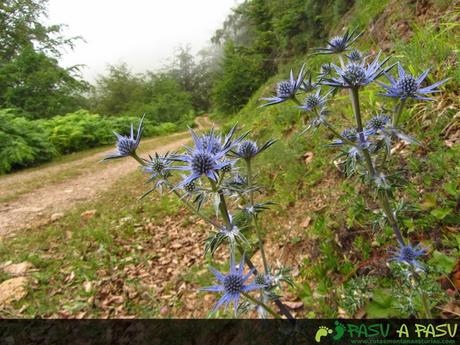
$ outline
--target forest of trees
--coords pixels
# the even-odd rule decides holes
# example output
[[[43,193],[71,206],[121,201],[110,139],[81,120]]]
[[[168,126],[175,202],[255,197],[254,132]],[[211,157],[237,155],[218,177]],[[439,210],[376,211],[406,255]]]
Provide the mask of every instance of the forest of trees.
[[[179,47],[170,64],[159,71],[150,71],[140,74],[131,73],[130,66],[124,64],[107,66],[106,72],[92,85],[82,79],[79,73],[84,66],[60,67],[59,62],[63,48],[73,48],[80,37],[65,37],[62,33],[63,25],[45,25],[42,19],[47,15],[47,0],[5,0],[0,5],[0,102],[0,158],[3,162],[0,173],[50,159],[56,154],[75,151],[105,143],[94,139],[93,127],[95,119],[99,119],[98,129],[112,123],[107,118],[118,118],[120,123],[126,123],[135,116],[147,114],[149,125],[168,129],[181,128],[190,123],[194,115],[212,111],[224,114],[232,114],[239,110],[258,87],[277,71],[278,64],[308,51],[321,36],[329,21],[343,14],[352,4],[352,0],[331,0],[318,2],[313,0],[247,0],[235,8],[211,39],[211,45],[194,56],[188,46]],[[58,135],[61,139],[59,143],[68,142],[64,149],[50,144]],[[152,129],[149,133],[163,133]],[[98,137],[106,138],[105,134]]]

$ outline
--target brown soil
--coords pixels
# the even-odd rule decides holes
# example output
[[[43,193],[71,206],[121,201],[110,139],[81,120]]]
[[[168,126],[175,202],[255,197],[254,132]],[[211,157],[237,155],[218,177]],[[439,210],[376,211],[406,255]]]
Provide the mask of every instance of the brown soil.
[[[10,235],[17,230],[39,226],[50,222],[61,217],[67,211],[78,203],[94,199],[100,193],[110,188],[118,179],[135,170],[138,165],[133,159],[120,159],[114,164],[97,163],[114,149],[112,148],[103,152],[99,152],[87,157],[69,162],[46,167],[36,170],[18,172],[5,177],[0,180],[0,197],[22,189],[29,183],[36,183],[41,179],[45,181],[43,185],[39,182],[39,187],[25,193],[20,193],[18,197],[10,201],[0,202],[0,236]],[[156,149],[161,154],[178,148],[189,141],[189,137],[180,133],[169,136],[166,144],[161,145],[166,140],[156,138],[143,141],[140,148],[140,153],[152,152]],[[53,182],[48,177],[64,174],[69,171],[69,177]],[[201,128],[203,122],[209,123],[206,117],[198,122]],[[78,175],[71,174],[73,169],[78,169]]]

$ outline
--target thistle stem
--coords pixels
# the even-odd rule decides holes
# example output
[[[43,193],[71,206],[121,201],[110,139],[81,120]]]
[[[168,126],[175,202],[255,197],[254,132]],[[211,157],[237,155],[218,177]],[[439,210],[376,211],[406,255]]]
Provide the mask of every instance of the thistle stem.
[[[222,190],[218,190],[217,187],[216,182],[211,179],[209,179],[212,189],[213,192],[217,192],[219,196],[219,209],[221,214],[224,219],[226,226],[226,227],[229,231],[232,227],[232,226],[226,203],[225,197],[224,196]]]
[[[326,128],[330,131],[337,137],[344,142],[355,147],[356,147],[355,143],[343,136],[336,130],[325,120],[323,120],[323,123]]]
[[[259,248],[261,255],[263,263],[265,274],[269,274],[269,269],[266,257],[263,243],[261,233],[257,216],[257,214],[254,214],[253,217],[256,233],[258,240]],[[247,168],[247,172],[248,186],[250,198],[250,205],[252,209],[254,206],[254,192],[252,188],[253,187],[252,180],[252,175],[251,160],[247,158],[246,162]]]
[[[416,281],[417,281],[418,289],[419,292],[423,310],[425,315],[425,318],[430,319],[432,318],[431,310],[428,303],[427,296],[423,290],[420,287],[419,280],[420,282],[420,276],[415,270],[413,266],[411,266],[411,269]]]
[[[170,185],[169,186],[174,194],[178,197],[180,201],[182,201],[185,206],[190,209],[193,213],[207,222],[211,225],[218,229],[221,229],[222,227],[211,219],[200,212],[194,207],[186,200],[184,200],[183,196],[176,190],[172,190],[172,189]]]
[[[403,247],[405,244],[403,237],[399,228],[397,220],[395,218],[393,211],[389,202],[387,193],[378,193],[380,205],[384,212],[399,242]],[[365,143],[365,137],[364,137],[362,121],[360,110],[359,97],[359,88],[351,88],[350,91],[353,109],[357,127],[357,130],[361,143]],[[372,179],[377,176],[377,172],[372,161],[369,151],[365,146],[359,149],[361,150],[363,156],[369,173]]]
[[[399,103],[397,105],[394,112],[392,121],[392,125],[393,127],[397,127],[399,123],[399,120],[403,110],[404,106],[406,102],[406,99],[401,99]]]
[[[143,166],[146,166],[147,165],[145,160],[138,156],[136,152],[134,152],[131,154],[131,158],[132,157],[137,161]]]
[[[262,307],[275,318],[278,319],[282,318],[272,309],[264,303],[254,298],[247,293],[246,292],[242,292],[243,295],[252,302]]]
[[[345,64],[342,54],[337,55],[339,56],[339,58],[342,69],[345,68]]]

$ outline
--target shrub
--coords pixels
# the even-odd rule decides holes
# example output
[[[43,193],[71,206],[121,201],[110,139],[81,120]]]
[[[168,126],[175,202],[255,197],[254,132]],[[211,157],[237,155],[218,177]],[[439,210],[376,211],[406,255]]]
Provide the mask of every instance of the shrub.
[[[29,166],[35,163],[49,160],[57,154],[55,147],[49,140],[47,131],[41,127],[35,125],[34,121],[30,121],[23,117],[17,117],[15,111],[11,109],[0,109],[0,173],[6,173],[12,169]]]

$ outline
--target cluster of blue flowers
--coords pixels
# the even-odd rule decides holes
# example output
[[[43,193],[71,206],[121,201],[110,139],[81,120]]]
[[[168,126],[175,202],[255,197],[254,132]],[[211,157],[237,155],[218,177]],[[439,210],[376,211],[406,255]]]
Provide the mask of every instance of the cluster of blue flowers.
[[[255,196],[262,188],[255,183],[252,165],[255,158],[273,145],[276,140],[269,140],[262,144],[246,139],[249,132],[237,135],[236,125],[224,136],[217,133],[212,129],[206,133],[200,134],[191,129],[192,146],[184,146],[183,152],[168,153],[161,155],[157,153],[147,159],[141,158],[136,152],[141,138],[142,124],[141,119],[136,137],[132,126],[130,136],[126,137],[115,133],[117,140],[117,150],[105,158],[106,160],[125,157],[132,157],[140,163],[143,171],[149,175],[147,181],[152,186],[142,197],[156,190],[166,190],[174,194],[195,214],[211,225],[213,229],[205,245],[205,251],[213,254],[222,244],[227,244],[229,252],[229,270],[227,274],[220,272],[214,268],[210,268],[220,284],[200,289],[206,291],[222,293],[212,312],[216,312],[222,306],[226,308],[232,302],[235,315],[247,309],[249,303],[263,318],[269,313],[276,317],[282,314],[289,319],[293,317],[279,299],[277,290],[281,288],[281,282],[292,284],[288,268],[269,266],[265,253],[261,227],[259,219],[260,213],[267,209],[272,203],[268,201],[260,203],[255,201]],[[254,253],[259,250],[264,267],[258,271],[246,253]],[[215,218],[207,216],[208,212],[202,212],[205,206],[214,207]],[[256,239],[257,248],[252,248],[254,241],[248,241],[249,236]],[[274,303],[279,311],[275,312],[268,304]],[[235,262],[238,255],[242,258],[237,267]],[[254,290],[258,291],[257,296],[250,295]],[[245,274],[245,266],[249,268]]]
[[[405,264],[415,271],[423,270],[423,265],[419,262],[420,257],[426,254],[426,249],[419,245],[413,246],[404,239],[398,220],[390,202],[393,187],[385,173],[385,164],[389,158],[393,144],[400,140],[410,143],[419,144],[417,140],[402,132],[400,126],[400,117],[404,107],[409,99],[420,100],[433,100],[428,95],[440,92],[438,87],[445,83],[447,79],[428,85],[423,85],[429,73],[429,68],[417,77],[406,72],[400,63],[388,64],[389,57],[381,59],[381,51],[372,57],[350,47],[362,34],[348,31],[342,36],[337,36],[330,40],[327,47],[317,49],[317,54],[334,54],[338,56],[339,65],[332,63],[324,64],[317,76],[316,81],[312,83],[312,73],[307,79],[304,65],[295,81],[292,72],[289,80],[278,83],[275,97],[261,99],[269,102],[262,105],[263,107],[291,100],[299,108],[311,114],[310,122],[304,131],[323,125],[336,137],[330,145],[343,147],[342,160],[344,171],[347,175],[360,174],[374,187],[387,222],[393,229],[399,245],[398,250],[393,252],[392,260]],[[375,82],[385,89],[379,95],[396,99],[396,105],[393,112],[380,110],[364,124],[359,99],[359,93],[364,87]],[[348,89],[353,108],[355,124],[352,128],[337,130],[329,121],[327,107],[331,96],[341,89]],[[384,77],[388,80],[388,85],[376,79]],[[393,76],[392,71],[397,65],[397,77]],[[302,93],[306,94],[303,102],[298,100]]]
[[[288,268],[270,266],[264,250],[263,232],[259,217],[272,203],[255,201],[255,196],[262,188],[254,182],[253,163],[256,157],[274,144],[274,139],[261,144],[247,139],[248,133],[237,135],[236,125],[225,135],[216,133],[213,129],[206,133],[197,133],[191,129],[192,145],[184,147],[183,152],[168,153],[161,155],[157,153],[147,159],[141,158],[136,152],[142,135],[142,119],[135,137],[132,125],[129,138],[116,133],[118,150],[105,159],[121,158],[130,156],[138,161],[152,186],[142,197],[156,190],[166,190],[174,194],[195,214],[211,225],[213,229],[205,245],[205,252],[212,254],[225,243],[229,253],[229,272],[225,274],[210,267],[219,284],[201,289],[222,294],[212,312],[233,303],[234,314],[247,309],[242,306],[252,305],[263,318],[269,313],[276,317],[282,314],[289,319],[293,317],[279,299],[278,294],[282,282],[292,284]],[[303,66],[296,77],[291,69],[289,80],[278,82],[275,96],[261,99],[267,102],[261,106],[269,106],[292,100],[296,107],[311,115],[309,123],[303,132],[323,126],[336,137],[329,146],[342,148],[342,166],[346,175],[359,174],[373,186],[386,220],[393,230],[399,246],[393,253],[392,260],[408,265],[415,274],[424,268],[419,259],[427,250],[419,245],[413,246],[405,240],[391,202],[393,185],[385,174],[385,163],[390,159],[392,146],[399,140],[417,144],[417,140],[401,131],[399,123],[403,109],[409,99],[422,100],[432,100],[426,96],[441,91],[437,88],[447,80],[427,86],[423,85],[429,70],[416,77],[407,73],[399,63],[388,65],[389,57],[382,59],[380,51],[372,58],[350,47],[363,34],[348,30],[344,35],[331,38],[327,47],[318,49],[317,54],[336,54],[340,64],[325,63],[316,77]],[[374,81],[385,89],[380,95],[397,99],[393,113],[381,109],[365,122],[360,107],[359,92]],[[355,122],[353,127],[338,130],[330,123],[328,105],[339,89],[345,89],[349,92]],[[257,270],[247,253],[255,253],[258,249],[264,267]],[[203,207],[214,207],[214,212],[203,212]],[[389,85],[378,81],[380,77],[386,77]],[[398,76],[394,78],[392,70],[397,65]],[[273,303],[279,308],[275,312],[269,305]],[[301,93],[305,94],[303,102],[298,100]],[[241,257],[239,265],[235,264],[237,255]]]

